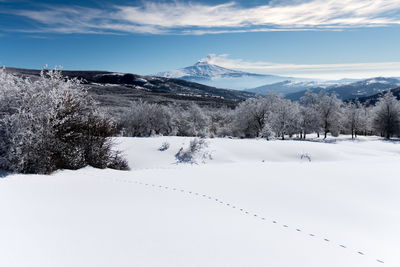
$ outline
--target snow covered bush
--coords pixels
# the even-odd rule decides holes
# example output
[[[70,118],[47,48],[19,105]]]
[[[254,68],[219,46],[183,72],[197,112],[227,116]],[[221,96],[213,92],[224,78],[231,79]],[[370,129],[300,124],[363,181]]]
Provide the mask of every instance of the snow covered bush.
[[[108,163],[107,166],[109,168],[119,170],[129,170],[129,166],[127,161],[122,155],[120,151],[117,151],[113,150],[109,157]]]
[[[89,165],[99,168],[103,168],[117,166],[121,169],[128,169],[127,164],[118,154],[112,150],[112,142],[110,138],[115,132],[116,128],[113,120],[99,110],[93,100],[77,79],[67,79],[62,76],[61,72],[56,70],[42,71],[39,79],[35,80],[19,78],[7,73],[3,68],[0,72],[0,88],[2,93],[0,97],[0,124],[1,128],[0,137],[0,168],[9,171],[24,173],[49,173],[58,169],[76,169]]]
[[[305,160],[311,162],[312,161],[311,156],[307,153],[303,153],[300,155],[300,159],[303,160]]]
[[[177,154],[176,153],[175,157],[178,163],[198,163],[198,159],[204,162],[207,159],[211,159],[211,154],[206,151],[203,150],[208,146],[207,142],[203,139],[200,139],[196,138],[192,140],[191,139],[189,146],[186,148],[181,147]]]
[[[169,149],[170,145],[168,142],[163,142],[163,143],[158,150],[161,151],[165,151]]]

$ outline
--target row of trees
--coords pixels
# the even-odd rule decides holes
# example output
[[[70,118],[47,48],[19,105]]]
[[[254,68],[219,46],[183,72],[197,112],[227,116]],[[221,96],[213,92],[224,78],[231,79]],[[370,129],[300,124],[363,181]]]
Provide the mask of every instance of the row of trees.
[[[89,165],[100,168],[109,167],[119,169],[128,169],[126,161],[120,157],[119,152],[112,150],[112,137],[117,133],[116,123],[98,108],[92,99],[76,79],[65,79],[57,70],[43,71],[38,79],[34,80],[21,78],[6,72],[4,69],[0,69],[0,169],[22,173],[49,173],[58,169],[76,169]]]
[[[334,136],[341,134],[351,134],[354,139],[358,134],[369,135],[378,135],[389,138],[400,135],[400,102],[389,92],[382,96],[375,106],[364,105],[357,101],[351,102],[343,102],[334,95],[329,95],[322,92],[318,94],[309,92],[298,102],[294,102],[272,93],[266,97],[249,99],[240,103],[235,109],[221,108],[201,108],[195,104],[185,106],[154,104],[156,103],[136,102],[119,120],[119,126],[123,135],[130,136],[168,135],[221,137],[226,136],[253,138],[257,137],[270,138],[283,138],[295,136],[305,139],[307,135],[313,133],[322,134],[325,139],[328,133]]]

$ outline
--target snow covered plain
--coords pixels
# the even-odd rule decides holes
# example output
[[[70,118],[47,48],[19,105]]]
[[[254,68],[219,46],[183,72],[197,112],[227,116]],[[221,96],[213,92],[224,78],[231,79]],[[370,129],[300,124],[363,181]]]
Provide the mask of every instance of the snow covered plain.
[[[15,267],[59,267],[192,266],[202,266],[341,267],[400,266],[400,177],[399,173],[400,142],[391,142],[372,137],[352,141],[347,137],[326,141],[285,141],[208,139],[208,150],[213,157],[200,164],[175,164],[174,154],[183,146],[187,145],[192,138],[156,137],[152,138],[121,138],[117,140],[127,156],[132,170],[128,172],[87,168],[77,171],[60,171],[50,176],[32,175],[4,175],[0,182],[0,266]],[[171,144],[167,151],[157,150],[165,140]]]

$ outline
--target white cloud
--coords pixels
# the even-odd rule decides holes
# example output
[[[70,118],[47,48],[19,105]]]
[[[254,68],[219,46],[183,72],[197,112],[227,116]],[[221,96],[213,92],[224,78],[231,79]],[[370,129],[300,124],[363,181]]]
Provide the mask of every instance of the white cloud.
[[[308,78],[329,79],[354,78],[364,78],[381,76],[390,77],[400,77],[400,62],[351,63],[345,64],[298,64],[278,63],[259,61],[247,61],[240,59],[230,59],[227,54],[218,55],[210,54],[205,58],[202,61],[228,68],[233,69],[263,74],[272,74],[276,75]]]
[[[260,26],[294,27],[333,26],[356,26],[397,24],[396,17],[390,16],[393,12],[400,9],[400,1],[395,0],[313,0],[308,2],[280,5],[265,5],[248,8],[243,8],[232,2],[225,4],[212,6],[200,4],[176,2],[172,4],[162,3],[147,3],[141,7],[137,7],[119,6],[117,14],[125,20],[133,23],[158,26],[170,28],[189,27],[202,27],[206,28],[219,27],[237,27]]]
[[[143,25],[128,23],[119,19],[117,15],[109,11],[101,10],[93,8],[89,8],[76,6],[72,7],[64,7],[52,6],[47,8],[49,9],[36,11],[26,10],[15,11],[14,14],[25,17],[40,23],[40,27],[21,30],[19,31],[28,32],[36,32],[43,33],[47,32],[52,33],[62,33],[66,34],[75,33],[98,34],[143,33],[160,34],[164,33],[163,30],[150,25]]]
[[[400,25],[400,0],[309,0],[307,1],[287,1],[283,4],[275,1],[267,5],[261,5],[253,7],[243,7],[234,2],[217,5],[209,5],[198,3],[176,1],[172,3],[144,1],[142,6],[112,6],[107,9],[90,8],[75,6],[71,7],[49,6],[41,10],[25,10],[13,12],[17,15],[26,17],[42,24],[37,30],[43,31],[47,30],[60,33],[81,32],[107,33],[111,32],[134,33],[167,34],[217,34],[231,32],[274,31],[323,30],[338,30],[357,27],[370,27],[394,25]]]

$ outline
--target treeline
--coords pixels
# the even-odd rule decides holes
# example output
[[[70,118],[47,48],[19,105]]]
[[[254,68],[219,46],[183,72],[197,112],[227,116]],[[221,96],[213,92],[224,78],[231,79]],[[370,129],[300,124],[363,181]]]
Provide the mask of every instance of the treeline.
[[[330,95],[323,92],[317,94],[309,91],[299,102],[291,101],[277,94],[271,94],[266,97],[249,99],[240,103],[235,109],[200,107],[195,104],[185,106],[157,104],[157,103],[136,102],[118,119],[120,133],[125,136],[173,135],[182,136],[221,137],[229,136],[243,138],[250,138],[261,137],[266,139],[296,137],[305,139],[308,134],[316,133],[326,139],[328,133],[334,136],[341,134],[351,134],[354,139],[358,135],[377,135],[387,138],[400,137],[400,102],[389,92],[382,96],[376,104],[368,106],[356,101],[346,103],[337,98],[334,94]]]
[[[77,169],[89,165],[100,168],[128,169],[127,162],[121,157],[119,152],[112,149],[113,144],[111,137],[117,135],[117,128],[114,120],[99,110],[96,104],[84,89],[77,79],[65,79],[57,70],[43,71],[37,80],[26,79],[7,73],[4,69],[0,69],[0,169],[13,172],[24,173],[50,173],[58,169]]]

